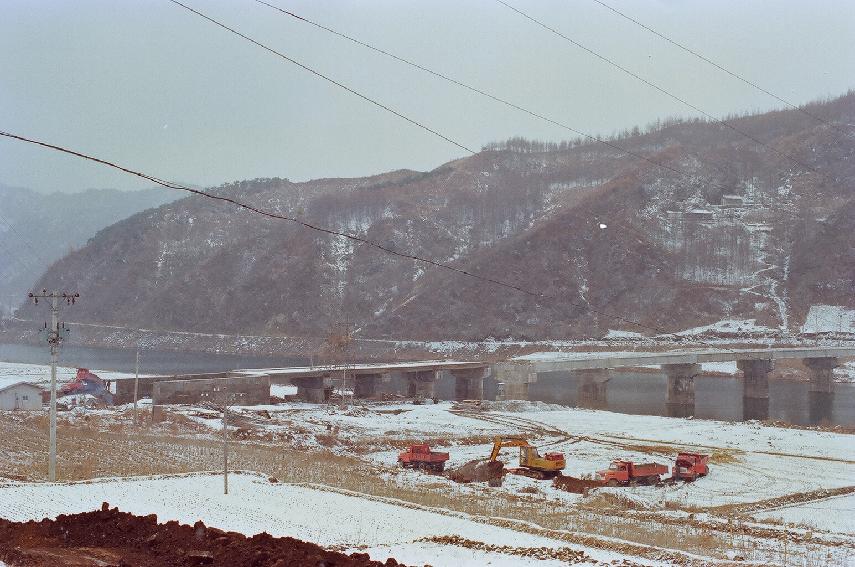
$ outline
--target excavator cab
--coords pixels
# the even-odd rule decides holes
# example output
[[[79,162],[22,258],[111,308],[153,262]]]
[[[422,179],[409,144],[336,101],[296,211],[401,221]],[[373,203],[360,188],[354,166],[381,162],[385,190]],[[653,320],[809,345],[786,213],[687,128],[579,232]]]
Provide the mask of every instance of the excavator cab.
[[[559,452],[549,452],[542,456],[538,452],[537,448],[529,444],[525,438],[518,436],[496,436],[494,440],[494,445],[489,461],[496,461],[502,448],[509,447],[520,447],[519,462],[521,469],[511,471],[522,475],[540,479],[547,479],[558,475],[566,466],[564,454]]]

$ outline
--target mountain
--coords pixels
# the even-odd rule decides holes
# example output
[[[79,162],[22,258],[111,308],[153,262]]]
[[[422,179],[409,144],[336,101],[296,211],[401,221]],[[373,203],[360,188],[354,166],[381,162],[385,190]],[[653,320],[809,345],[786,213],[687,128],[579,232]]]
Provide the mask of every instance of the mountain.
[[[25,302],[26,294],[37,280],[53,262],[83,245],[99,230],[144,209],[159,206],[176,198],[175,193],[165,189],[152,189],[136,191],[90,190],[78,193],[40,193],[28,189],[11,187],[0,184],[0,307],[4,312]]]
[[[609,146],[579,140],[554,144],[514,139],[427,172],[399,171],[358,179],[322,179],[296,184],[283,179],[259,179],[228,184],[209,190],[321,226],[353,234],[396,251],[431,258],[484,277],[508,282],[525,290],[521,292],[389,254],[367,245],[258,215],[196,195],[137,214],[100,231],[87,243],[52,266],[38,286],[78,289],[82,297],[70,318],[84,322],[205,332],[321,336],[346,324],[360,329],[363,336],[422,339],[559,338],[600,336],[610,329],[656,334],[732,319],[757,319],[757,324],[795,332],[811,304],[826,302],[855,306],[855,137],[855,92],[844,96],[805,107],[827,125],[794,110],[726,118],[729,124],[762,144],[718,123],[674,119],[618,135],[609,142],[646,159],[630,156]]]

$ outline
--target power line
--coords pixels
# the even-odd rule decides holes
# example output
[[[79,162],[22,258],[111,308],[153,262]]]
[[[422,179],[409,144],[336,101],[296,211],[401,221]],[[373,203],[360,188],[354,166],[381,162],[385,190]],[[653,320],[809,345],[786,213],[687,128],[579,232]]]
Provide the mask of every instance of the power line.
[[[466,83],[447,74],[428,67],[412,60],[371,44],[302,16],[290,10],[284,9],[263,0],[256,0],[256,2],[302,22],[306,23],[331,34],[381,54],[406,65],[425,72],[450,83],[475,93],[536,118],[574,133],[597,143],[603,144],[624,154],[647,162],[662,169],[675,173],[690,182],[694,182],[694,176],[688,172],[648,157],[644,155],[575,128],[558,120],[512,102],[497,95]],[[729,173],[713,162],[705,162],[712,168],[725,175]],[[724,190],[728,189],[723,185],[715,183],[711,186]]]
[[[828,126],[847,136],[849,134],[836,125],[816,115],[809,112],[802,107],[791,102],[758,85],[754,82],[728,69],[687,46],[661,33],[619,10],[601,0],[591,0],[623,18],[635,24],[656,36],[686,52],[761,92],[775,99],[791,108],[800,112],[811,118]]]
[[[566,35],[554,28],[502,0],[494,0],[528,20],[565,40],[584,51],[630,76],[701,114],[712,121],[724,126],[786,159],[807,170],[818,173],[816,168],[763,142],[757,138],[725,121],[718,118],[693,104],[623,66],[612,59],[603,55]]]
[[[376,52],[458,86],[541,120],[598,143],[605,145],[622,153],[636,158],[681,175],[689,175],[680,170],[608,141],[570,126],[555,119],[526,108],[486,91],[443,73],[429,68],[411,60],[370,44],[277,6],[261,0],[254,1],[327,32]]]
[[[293,64],[314,75],[398,117],[432,134],[473,155],[477,152],[447,136],[413,119],[389,106],[358,91],[288,56],[281,52],[276,50],[205,14],[177,0],[169,0],[169,1],[210,22]]]
[[[618,315],[592,308],[589,304],[583,304],[564,297],[560,298],[524,288],[515,284],[478,274],[438,261],[405,252],[401,252],[365,238],[324,227],[278,213],[267,211],[229,197],[209,193],[172,182],[99,158],[71,149],[0,130],[0,136],[40,146],[87,160],[145,179],[167,188],[184,191],[209,199],[226,202],[256,214],[275,219],[289,221],[308,229],[330,235],[344,238],[370,246],[392,255],[421,262],[463,276],[519,292],[535,298],[557,300],[606,318],[632,325],[641,329],[653,330],[662,335],[670,335],[681,341],[684,337],[657,327]]]

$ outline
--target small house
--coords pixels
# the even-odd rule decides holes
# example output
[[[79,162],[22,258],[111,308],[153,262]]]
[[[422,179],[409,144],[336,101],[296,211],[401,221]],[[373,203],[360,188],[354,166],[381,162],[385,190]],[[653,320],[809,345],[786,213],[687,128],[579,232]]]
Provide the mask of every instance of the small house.
[[[31,383],[25,382],[19,382],[0,389],[0,410],[40,410],[42,407],[42,388]]]

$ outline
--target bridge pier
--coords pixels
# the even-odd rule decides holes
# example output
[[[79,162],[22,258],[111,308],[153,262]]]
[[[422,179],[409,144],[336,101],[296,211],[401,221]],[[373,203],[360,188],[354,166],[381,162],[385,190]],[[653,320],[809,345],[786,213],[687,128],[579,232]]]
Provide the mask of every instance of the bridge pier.
[[[450,371],[455,379],[455,400],[479,400],[483,399],[483,383],[484,379],[488,374],[489,369],[485,368],[476,368],[472,369],[454,369]]]
[[[818,424],[831,418],[834,394],[833,369],[839,365],[837,357],[824,357],[820,358],[804,358],[803,362],[810,372],[810,383],[808,396],[809,420],[812,424]]]
[[[607,407],[607,384],[610,378],[608,369],[589,369],[587,370],[577,370],[576,375],[578,376],[577,391],[577,406],[590,409],[603,409]]]
[[[667,364],[660,365],[667,376],[667,395],[666,406],[668,417],[688,417],[695,414],[695,391],[694,378],[701,373],[701,365],[693,363]]]
[[[406,372],[407,384],[407,396],[416,399],[431,399],[435,397],[435,386],[438,376],[439,370],[420,370],[418,371]]]
[[[323,403],[329,399],[329,390],[324,377],[297,377],[292,379],[292,383],[297,385],[297,397],[311,403]]]
[[[768,376],[774,366],[772,360],[743,359],[737,361],[737,368],[743,372],[743,420],[766,420],[769,416],[769,385]]]
[[[378,386],[382,379],[382,374],[358,374],[354,376],[354,398],[366,399],[376,397]]]
[[[528,400],[529,384],[537,381],[537,373],[535,372],[532,364],[520,363],[497,363],[493,365],[491,370],[497,381],[498,387],[497,400]]]

